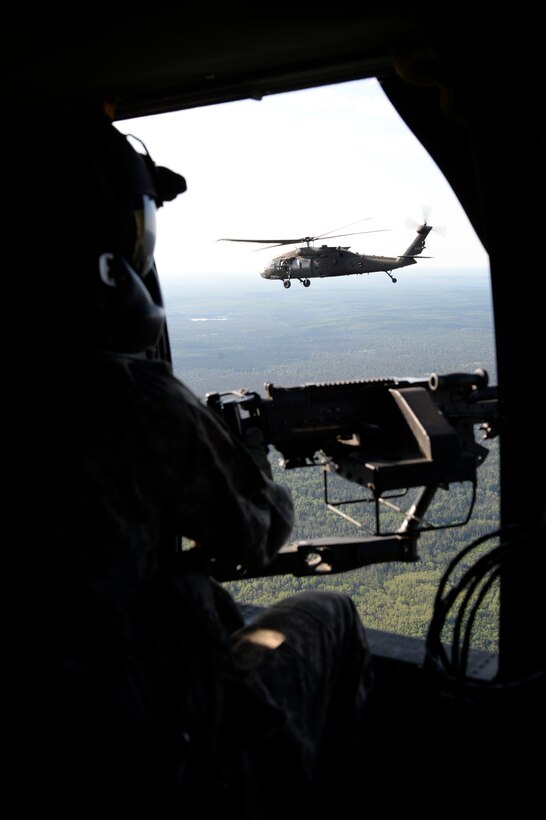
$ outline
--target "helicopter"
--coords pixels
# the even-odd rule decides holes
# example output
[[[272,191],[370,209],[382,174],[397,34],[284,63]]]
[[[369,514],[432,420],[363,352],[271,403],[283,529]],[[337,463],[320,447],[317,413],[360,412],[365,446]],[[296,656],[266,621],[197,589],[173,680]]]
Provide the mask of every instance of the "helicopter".
[[[333,246],[323,245],[316,247],[311,244],[321,239],[327,240],[377,231],[362,231],[345,234],[329,235],[332,231],[316,236],[308,236],[295,239],[283,239],[273,240],[224,238],[217,241],[263,243],[271,247],[305,243],[272,259],[260,275],[265,279],[282,281],[284,288],[290,288],[293,280],[299,280],[305,288],[310,286],[312,278],[324,278],[385,272],[394,284],[398,281],[392,274],[393,270],[415,264],[418,258],[430,258],[420,256],[425,247],[425,241],[433,227],[425,221],[417,227],[417,235],[408,248],[400,255],[393,257],[360,254],[349,250],[350,246]]]

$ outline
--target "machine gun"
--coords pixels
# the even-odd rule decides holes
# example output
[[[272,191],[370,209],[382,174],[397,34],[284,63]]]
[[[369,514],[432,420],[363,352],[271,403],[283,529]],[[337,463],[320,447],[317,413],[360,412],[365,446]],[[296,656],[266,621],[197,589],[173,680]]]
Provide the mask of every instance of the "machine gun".
[[[252,426],[262,430],[265,444],[273,447],[281,454],[281,464],[286,470],[319,465],[324,471],[325,500],[329,508],[352,520],[340,510],[341,505],[367,499],[331,503],[328,497],[328,473],[334,473],[367,489],[375,506],[375,529],[372,538],[314,539],[283,548],[271,565],[257,575],[292,573],[298,575],[345,571],[366,564],[394,560],[417,561],[416,542],[420,532],[431,527],[424,523],[424,515],[438,489],[447,487],[453,482],[471,482],[474,499],[478,468],[490,451],[476,440],[475,427],[479,425],[485,440],[497,436],[498,412],[497,388],[489,386],[488,372],[478,368],[474,373],[433,374],[427,379],[383,379],[313,384],[291,387],[279,387],[266,382],[264,396],[244,390],[207,394],[206,403],[221,416],[232,431],[241,436]],[[422,489],[402,525],[395,533],[381,531],[380,506],[389,503],[392,491],[404,491],[415,486]],[[219,567],[219,579],[228,580]]]

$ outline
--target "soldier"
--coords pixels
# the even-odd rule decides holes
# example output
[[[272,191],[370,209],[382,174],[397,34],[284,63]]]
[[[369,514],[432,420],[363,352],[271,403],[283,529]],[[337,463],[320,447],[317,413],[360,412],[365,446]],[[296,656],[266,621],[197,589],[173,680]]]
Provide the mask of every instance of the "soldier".
[[[21,488],[35,523],[22,547],[25,600],[21,639],[25,657],[20,718],[29,816],[53,818],[208,817],[276,817],[307,801],[312,790],[339,771],[359,746],[372,681],[372,668],[364,630],[352,600],[338,593],[311,591],[288,597],[246,623],[236,602],[211,575],[211,558],[245,568],[265,567],[288,538],[293,524],[293,504],[287,489],[274,481],[256,430],[241,441],[172,372],[154,253],[156,209],[185,190],[183,177],[155,165],[147,153],[136,149],[101,109],[66,120],[49,115],[39,146],[27,155],[14,134],[11,143],[12,200],[19,222],[12,244],[25,296],[28,360],[21,390],[20,411],[25,430]],[[25,236],[32,217],[32,236]]]

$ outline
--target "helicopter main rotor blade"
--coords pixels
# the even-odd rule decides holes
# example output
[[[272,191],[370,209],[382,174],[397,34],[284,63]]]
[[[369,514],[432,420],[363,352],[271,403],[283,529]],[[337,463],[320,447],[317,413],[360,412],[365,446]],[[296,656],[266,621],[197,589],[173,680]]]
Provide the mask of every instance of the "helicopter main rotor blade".
[[[309,243],[315,239],[312,237],[302,237],[304,238],[277,240],[247,239],[229,238],[223,238],[216,241],[244,242],[249,243],[266,244],[266,248],[261,248],[256,250],[265,250],[265,249],[277,247],[285,245],[296,245],[305,242]]]
[[[359,235],[377,232],[386,232],[392,229],[373,229],[375,230],[355,232],[343,234],[339,234],[325,237],[323,236],[314,237],[314,240],[323,239],[327,240],[335,238],[339,238],[349,236]]]
[[[276,240],[267,239],[269,240],[257,239],[250,239],[228,238],[221,238],[215,241],[247,242],[248,243],[272,243],[279,244],[292,243],[296,243],[303,240],[298,239],[296,240],[282,240],[274,239]]]
[[[339,227],[326,232],[322,234],[318,237],[315,237],[315,239],[324,238],[331,238],[327,235],[335,233],[333,231],[343,230],[348,227],[358,224],[364,221],[368,221],[374,217],[368,217],[343,226],[339,226]]]
[[[264,249],[276,247],[283,245],[287,245],[300,244],[304,242],[309,246],[311,242],[323,239],[327,241],[331,239],[377,232],[383,232],[391,229],[375,229],[377,230],[364,231],[328,236],[326,237],[322,235],[318,236],[312,236],[302,237],[296,240],[290,239],[279,241],[273,245],[269,245]]]
[[[369,221],[373,217],[368,217],[328,231],[318,236],[312,237],[307,236],[294,239],[269,239],[267,240],[259,239],[222,238],[216,241],[229,241],[270,244],[271,246],[287,244],[296,244],[300,242],[307,242],[314,241],[321,238],[325,238],[334,232],[360,223],[364,221]],[[353,234],[343,234],[340,236],[351,235]]]
[[[287,245],[296,245],[304,242],[308,245],[312,242],[323,238],[326,240],[348,236],[358,235],[366,233],[383,232],[391,229],[375,229],[377,230],[364,231],[328,236],[323,235],[299,237],[299,238],[267,240],[259,239],[221,238],[216,241],[246,242],[247,243],[265,244],[268,246],[261,250]]]

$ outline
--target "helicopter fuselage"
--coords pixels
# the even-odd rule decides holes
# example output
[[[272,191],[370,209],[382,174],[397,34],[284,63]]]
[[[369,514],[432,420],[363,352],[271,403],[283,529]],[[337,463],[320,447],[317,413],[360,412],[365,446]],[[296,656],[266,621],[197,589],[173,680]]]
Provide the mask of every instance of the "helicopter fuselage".
[[[321,278],[380,272],[388,272],[394,269],[417,263],[414,258],[401,256],[395,257],[377,256],[360,254],[350,251],[348,247],[332,247],[324,245],[320,247],[301,247],[278,256],[271,260],[261,274],[262,278],[287,281],[293,278],[304,282],[312,278]]]

